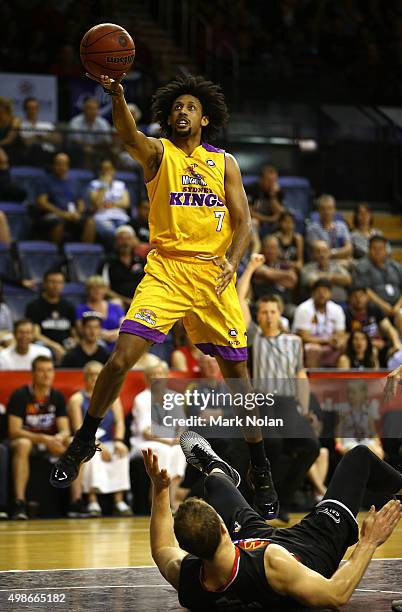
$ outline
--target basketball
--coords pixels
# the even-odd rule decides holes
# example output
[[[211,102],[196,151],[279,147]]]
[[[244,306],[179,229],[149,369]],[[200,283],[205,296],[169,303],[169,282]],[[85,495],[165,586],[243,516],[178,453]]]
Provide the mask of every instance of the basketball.
[[[104,23],[92,27],[84,36],[81,41],[80,48],[80,54],[81,60],[87,72],[93,76],[98,78],[103,74],[113,78],[118,78],[129,70],[134,60],[135,54],[135,47],[133,39],[125,29],[118,25],[111,23]]]

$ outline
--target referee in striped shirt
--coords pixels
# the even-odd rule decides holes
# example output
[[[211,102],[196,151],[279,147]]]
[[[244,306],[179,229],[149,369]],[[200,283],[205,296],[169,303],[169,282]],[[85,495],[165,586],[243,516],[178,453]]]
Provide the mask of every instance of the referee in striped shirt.
[[[245,271],[238,282],[237,289],[246,325],[250,348],[250,367],[252,379],[257,382],[258,391],[275,393],[275,417],[284,419],[286,430],[285,438],[273,433],[266,442],[266,452],[270,461],[275,484],[281,504],[280,518],[286,522],[289,518],[287,513],[297,489],[301,486],[308,470],[320,454],[320,444],[308,421],[309,405],[309,386],[306,372],[303,363],[303,351],[301,339],[295,335],[283,331],[285,321],[281,318],[283,306],[281,298],[275,295],[262,297],[257,303],[257,325],[252,320],[247,300],[247,296],[254,271],[264,263],[264,255],[253,254]]]

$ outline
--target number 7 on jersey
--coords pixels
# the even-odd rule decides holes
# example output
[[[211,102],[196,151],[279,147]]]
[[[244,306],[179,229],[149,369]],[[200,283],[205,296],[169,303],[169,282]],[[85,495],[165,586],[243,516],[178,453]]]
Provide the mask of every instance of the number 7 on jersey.
[[[218,223],[216,229],[216,231],[221,231],[222,226],[224,217],[225,215],[225,211],[215,211],[215,213],[214,214],[217,219],[218,217]]]

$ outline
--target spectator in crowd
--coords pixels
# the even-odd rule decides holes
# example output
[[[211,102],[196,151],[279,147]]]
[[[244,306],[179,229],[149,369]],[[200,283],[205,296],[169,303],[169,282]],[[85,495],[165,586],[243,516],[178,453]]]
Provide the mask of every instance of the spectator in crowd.
[[[290,264],[290,266],[296,270],[300,270],[303,265],[304,240],[302,235],[295,232],[295,222],[294,215],[286,209],[279,218],[278,223],[278,231],[274,234],[278,240],[280,251],[280,259]]]
[[[87,97],[84,102],[83,107],[83,112],[71,119],[69,125],[72,134],[70,138],[73,143],[78,146],[84,155],[82,163],[85,167],[90,167],[106,154],[107,147],[111,146],[111,135],[112,129],[108,121],[99,115],[99,103],[94,97]]]
[[[182,322],[181,321],[176,323],[174,336],[176,347],[171,356],[171,366],[173,370],[184,372],[188,372],[190,376],[198,377],[200,372],[199,361],[202,353],[189,339],[184,329]]]
[[[353,275],[355,284],[358,284],[363,279],[367,286],[367,293],[369,300],[381,308],[385,316],[392,317],[398,316],[402,303],[402,265],[387,255],[387,242],[385,238],[378,235],[373,235],[369,240],[369,245],[368,256],[360,260],[356,266]]]
[[[62,297],[65,280],[64,274],[61,271],[51,270],[44,274],[41,296],[27,304],[25,315],[35,324],[35,339],[40,342],[51,350],[55,357],[57,362],[61,361],[67,349],[75,343],[75,333],[74,329],[75,321],[75,308],[70,302]]]
[[[131,444],[134,454],[143,449],[150,448],[158,455],[159,464],[162,469],[166,469],[171,476],[170,495],[173,510],[177,509],[181,497],[178,493],[178,489],[185,472],[186,464],[179,442],[180,428],[170,427],[162,424],[162,418],[166,413],[162,404],[164,394],[167,390],[166,381],[169,371],[167,365],[162,362],[145,370],[145,376],[147,388],[138,394],[134,399],[132,411],[133,418]],[[168,413],[174,418],[185,418],[182,408],[176,404]],[[170,394],[174,397],[174,393]]]
[[[337,364],[338,368],[347,370],[351,368],[358,369],[369,369],[378,368],[379,366],[378,358],[373,349],[373,346],[370,337],[365,332],[358,330],[354,330],[349,336],[344,353],[339,358]]]
[[[12,518],[26,520],[27,516],[25,495],[29,477],[29,459],[32,452],[43,453],[49,457],[59,457],[65,450],[69,441],[70,433],[64,397],[60,392],[52,388],[54,377],[54,369],[51,357],[39,356],[32,362],[32,384],[20,387],[11,395],[7,408],[14,483],[15,503]]]
[[[123,181],[115,179],[116,170],[111,160],[106,159],[101,162],[100,169],[99,178],[92,181],[89,186],[89,200],[94,216],[97,233],[106,246],[112,248],[113,244],[115,229],[122,225],[127,224],[130,219],[128,212],[130,208],[130,197],[126,186]]]
[[[128,170],[141,171],[141,166],[138,161],[133,158],[128,152],[125,148],[121,140],[120,136],[116,133],[114,133],[114,140],[113,151],[116,158],[117,163],[118,167]],[[140,121],[142,116],[142,111],[137,105],[133,103],[129,103],[128,106],[129,110],[135,121],[137,126],[140,125]]]
[[[83,492],[88,494],[88,505],[87,509],[90,516],[95,517],[101,516],[102,512],[96,494],[113,494],[114,503],[113,514],[117,516],[132,516],[133,512],[130,507],[124,500],[124,492],[130,490],[130,478],[129,451],[124,442],[125,430],[124,412],[120,399],[117,399],[106,414],[102,422],[102,426],[97,433],[97,440],[100,444],[101,453],[96,453],[90,461],[84,464],[81,475],[81,484]],[[96,380],[102,368],[102,364],[95,360],[87,362],[83,369],[84,375],[84,389],[77,392],[70,398],[67,409],[73,432],[77,431],[81,426],[85,415],[87,411]]]
[[[281,301],[277,295],[268,295],[261,297],[257,303],[257,324],[253,323],[246,299],[253,270],[263,264],[263,256],[254,253],[247,269],[238,282],[237,289],[240,303],[247,328],[247,335],[250,346],[250,362],[251,377],[259,383],[258,391],[275,393],[275,418],[283,417],[287,428],[283,438],[278,436],[267,439],[266,451],[271,464],[274,481],[281,504],[280,518],[286,522],[290,519],[287,513],[292,503],[294,495],[310,468],[319,457],[319,444],[308,419],[310,392],[306,373],[303,362],[303,350],[300,338],[292,334],[283,333],[281,322]]]
[[[285,305],[285,316],[291,317],[294,311],[294,306],[292,303],[292,291],[295,287],[297,283],[297,275],[294,269],[292,269],[288,262],[280,262],[280,249],[277,237],[273,236],[266,236],[262,243],[262,253],[265,258],[265,263],[256,269],[252,281],[252,286],[254,299],[257,300],[268,293],[280,295]]]
[[[148,220],[150,207],[149,200],[144,198],[139,202],[137,209],[137,214],[136,218],[131,220],[130,224],[133,228],[138,239],[142,243],[149,243],[150,239],[149,224]]]
[[[366,202],[360,202],[356,207],[353,216],[353,230],[351,233],[351,237],[353,252],[353,259],[360,259],[367,256],[368,254],[369,239],[373,236],[378,235],[382,235],[381,231],[373,227],[374,220],[370,205]]]
[[[70,158],[66,153],[57,153],[53,159],[52,171],[47,177],[41,187],[36,200],[39,214],[35,221],[37,231],[47,233],[55,243],[61,244],[65,238],[92,243],[95,239],[95,222],[85,213],[85,204],[76,181],[69,176]]]
[[[376,399],[369,399],[368,394],[368,383],[364,380],[356,379],[347,381],[347,402],[335,405],[337,415],[336,436],[336,450],[342,455],[359,445],[365,445],[381,459],[384,459],[384,452],[381,441],[377,432],[376,423],[379,419],[378,402]]]
[[[0,200],[6,201],[21,202],[26,199],[27,193],[25,189],[12,180],[10,172],[9,159],[5,150],[0,146]],[[1,233],[0,235],[0,241],[1,239]]]
[[[100,268],[100,273],[111,289],[111,295],[116,298],[121,299],[124,306],[128,308],[131,304],[133,293],[144,276],[144,272],[145,260],[134,252],[138,244],[138,240],[133,229],[130,225],[122,225],[115,232],[115,252],[107,256]]]
[[[352,254],[352,248],[350,235],[346,222],[335,219],[336,207],[334,196],[323,194],[318,201],[318,207],[319,219],[310,223],[307,228],[306,237],[307,244],[311,247],[312,243],[317,240],[323,240],[329,245],[331,258],[340,259],[349,259]]]
[[[0,279],[0,347],[8,346],[13,340],[13,319],[11,311],[9,307],[4,300],[3,285],[1,278]]]
[[[0,370],[31,370],[33,360],[40,355],[52,358],[52,352],[46,347],[33,343],[34,335],[34,327],[32,321],[28,319],[20,319],[14,323],[14,331],[15,343],[0,352]]]
[[[307,367],[334,367],[340,355],[345,342],[345,315],[342,307],[331,300],[332,292],[332,284],[326,279],[318,279],[312,287],[312,297],[301,303],[296,309],[293,322],[293,331],[301,337],[304,345],[305,355],[305,362]]]
[[[118,337],[120,325],[124,317],[124,312],[121,305],[105,298],[109,288],[102,276],[94,275],[88,278],[85,284],[87,292],[87,296],[86,303],[78,305],[76,309],[76,315],[79,329],[81,326],[81,321],[85,313],[96,313],[101,320],[101,339],[105,344],[106,348],[111,352]]]
[[[346,330],[348,334],[354,331],[361,331],[367,334],[370,338],[375,354],[378,353],[381,362],[385,365],[386,357],[389,353],[398,351],[402,348],[400,339],[397,330],[392,324],[390,320],[377,305],[369,302],[368,292],[365,286],[355,285],[350,288],[347,308],[345,309],[346,323]]]
[[[55,125],[48,121],[39,120],[40,110],[40,104],[38,99],[34,97],[26,97],[23,103],[23,108],[25,116],[20,125],[20,135],[25,146],[24,159],[25,163],[36,165],[48,162],[50,155],[54,154],[56,150],[56,146],[61,143],[60,135],[55,130]]]
[[[278,180],[278,171],[273,165],[265,165],[261,170],[259,180],[257,184],[251,186],[247,191],[249,202],[251,207],[250,211],[252,217],[258,221],[260,226],[260,233],[261,237],[278,230],[278,222],[281,215],[285,210],[283,203],[284,195],[280,187]]]
[[[95,312],[90,311],[84,312],[81,320],[80,331],[80,339],[79,343],[65,354],[60,365],[61,368],[76,368],[83,369],[86,364],[91,361],[95,361],[104,365],[108,359],[110,354],[108,350],[100,344],[100,340],[102,332],[101,324],[103,319]],[[0,365],[1,363],[1,352],[0,354]]]
[[[8,474],[9,452],[8,445],[5,440],[7,434],[6,415],[6,409],[4,405],[0,403],[0,520],[4,520],[8,519]]]
[[[345,303],[347,299],[347,294],[346,289],[352,282],[352,278],[344,265],[339,261],[332,259],[329,246],[324,240],[317,240],[311,243],[312,255],[312,261],[304,265],[301,271],[300,280],[300,285],[310,294],[311,287],[317,280],[321,278],[329,280],[332,285],[332,297],[335,302]]]
[[[18,154],[21,142],[19,132],[21,120],[17,117],[13,115],[13,103],[11,99],[1,96],[0,97],[0,147],[6,150],[7,153],[14,162]]]

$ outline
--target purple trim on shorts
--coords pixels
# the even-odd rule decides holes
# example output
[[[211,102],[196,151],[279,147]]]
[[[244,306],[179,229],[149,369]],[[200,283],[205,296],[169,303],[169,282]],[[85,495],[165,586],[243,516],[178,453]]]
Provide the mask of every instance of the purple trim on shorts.
[[[217,148],[212,145],[211,145],[208,143],[203,142],[202,145],[202,146],[205,150],[209,152],[220,153],[225,153],[225,150],[223,149]]]
[[[239,348],[228,347],[216,345],[212,343],[197,343],[196,346],[205,354],[212,356],[219,356],[226,360],[233,361],[247,361],[247,347]]]
[[[125,319],[121,325],[119,333],[127,333],[139,336],[156,343],[163,343],[166,337],[165,334],[155,329],[152,329],[140,323],[133,321],[129,319]]]

